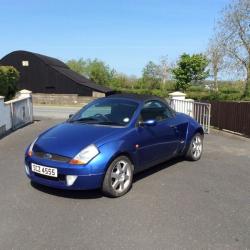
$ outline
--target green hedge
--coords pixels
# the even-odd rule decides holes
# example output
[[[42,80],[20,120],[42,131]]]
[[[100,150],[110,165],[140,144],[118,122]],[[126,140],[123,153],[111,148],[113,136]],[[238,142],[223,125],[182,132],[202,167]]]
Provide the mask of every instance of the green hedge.
[[[249,101],[250,97],[244,97],[243,99],[244,83],[242,82],[223,82],[219,83],[219,90],[218,92],[207,89],[206,89],[204,84],[202,85],[191,85],[187,91],[186,90],[187,97],[196,100],[233,100],[231,101],[244,100]],[[115,90],[128,93],[145,94],[154,95],[162,97],[168,97],[170,93],[175,91],[174,88],[174,83],[173,81],[169,81],[164,85],[161,86],[161,89],[139,88],[115,88]]]
[[[160,89],[133,89],[121,88],[117,88],[114,90],[119,92],[126,93],[136,94],[149,95],[153,95],[163,97],[168,97],[169,93],[173,91],[162,90]]]
[[[0,95],[5,97],[5,100],[9,100],[13,97],[14,97],[17,90],[17,82],[19,78],[19,73],[14,67],[10,66],[0,66]]]

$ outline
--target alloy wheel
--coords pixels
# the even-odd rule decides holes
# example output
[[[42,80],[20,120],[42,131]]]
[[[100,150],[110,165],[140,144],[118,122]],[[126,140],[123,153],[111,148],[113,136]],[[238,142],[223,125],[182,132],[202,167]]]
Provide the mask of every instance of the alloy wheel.
[[[111,185],[113,189],[117,192],[122,192],[127,189],[131,182],[132,178],[132,174],[131,167],[128,162],[124,161],[126,160],[120,160],[122,161],[118,161],[113,168],[111,174]]]
[[[193,140],[192,145],[192,153],[195,158],[199,158],[202,152],[202,146],[203,148],[202,141],[202,140],[200,136],[198,135],[196,135]]]

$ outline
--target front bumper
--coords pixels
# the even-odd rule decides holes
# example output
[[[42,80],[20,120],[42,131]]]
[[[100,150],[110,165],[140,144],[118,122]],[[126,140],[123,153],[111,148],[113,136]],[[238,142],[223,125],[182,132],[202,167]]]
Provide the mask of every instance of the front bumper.
[[[104,172],[98,173],[92,171],[92,166],[87,164],[83,166],[77,165],[72,165],[67,163],[52,161],[49,160],[26,156],[25,159],[25,170],[26,174],[30,180],[36,183],[47,186],[55,188],[63,189],[76,190],[81,190],[96,189],[101,187],[103,182]],[[48,167],[57,168],[58,172],[58,178],[44,176],[36,173],[31,170],[31,163],[33,163],[44,166]],[[73,183],[69,185],[69,183],[67,180],[67,176],[77,176]]]

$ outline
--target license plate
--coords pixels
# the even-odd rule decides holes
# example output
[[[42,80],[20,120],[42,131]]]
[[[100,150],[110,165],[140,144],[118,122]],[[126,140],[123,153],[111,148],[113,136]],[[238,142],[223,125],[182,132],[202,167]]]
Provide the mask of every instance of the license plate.
[[[32,171],[36,173],[38,173],[42,175],[50,176],[51,177],[58,177],[58,172],[56,168],[52,168],[39,165],[32,163],[31,166]]]

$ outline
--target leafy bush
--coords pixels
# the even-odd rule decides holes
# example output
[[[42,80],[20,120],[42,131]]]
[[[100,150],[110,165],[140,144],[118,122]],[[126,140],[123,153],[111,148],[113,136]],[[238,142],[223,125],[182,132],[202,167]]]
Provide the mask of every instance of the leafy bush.
[[[242,96],[243,91],[231,84],[228,86],[223,86],[218,92],[204,89],[204,86],[192,85],[186,92],[187,96],[185,97],[190,98],[198,101],[221,100],[242,100]],[[125,86],[123,87],[119,86],[115,87],[113,85],[113,89],[120,92],[128,93],[143,94],[154,95],[162,97],[168,97],[170,93],[174,91],[174,81],[169,81],[164,84],[161,85],[161,89],[153,89],[145,86],[145,83],[141,81],[143,80],[138,79],[137,81],[133,83],[132,87]],[[243,100],[250,100],[250,98],[244,98]]]
[[[169,93],[170,92],[163,92],[162,90],[156,89],[150,90],[152,89],[133,89],[129,88],[131,89],[123,88],[116,88],[115,90],[119,92],[126,93],[136,94],[147,95],[154,95],[162,97],[167,97]]]
[[[187,94],[186,98],[188,98],[196,100],[209,100],[210,98],[210,93],[207,91],[200,92],[194,91],[195,92],[189,91],[185,93]]]
[[[205,79],[209,76],[209,71],[207,70],[206,69],[209,63],[205,55],[200,54],[196,54],[190,55],[185,53],[180,56],[180,57],[175,68],[172,70],[174,77],[176,80],[176,90],[180,90],[184,91],[188,89],[190,86],[191,82],[197,82],[201,81]]]
[[[188,91],[193,92],[200,92],[205,90],[204,87],[205,86],[197,85],[191,85],[188,89]]]
[[[234,89],[224,89],[219,91],[222,93],[225,94],[231,94],[240,93],[240,90]]]
[[[19,78],[19,73],[14,67],[10,66],[0,66],[0,95],[5,96],[5,97],[6,100],[10,100],[13,96],[14,97],[17,90],[17,82]]]
[[[236,92],[231,93],[227,93],[211,91],[202,91],[200,92],[187,92],[187,98],[191,98],[192,99],[201,101],[202,100],[233,100],[231,101],[241,100],[242,98],[242,93],[234,93]]]
[[[166,91],[170,93],[170,92],[174,92],[175,90],[175,81],[173,80],[170,80],[166,81],[167,82],[161,84],[161,89],[164,91]]]

